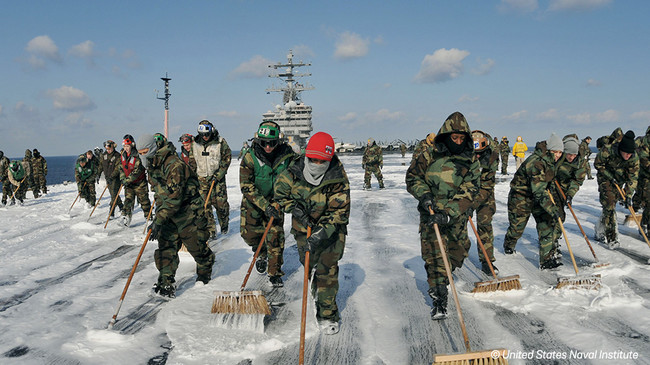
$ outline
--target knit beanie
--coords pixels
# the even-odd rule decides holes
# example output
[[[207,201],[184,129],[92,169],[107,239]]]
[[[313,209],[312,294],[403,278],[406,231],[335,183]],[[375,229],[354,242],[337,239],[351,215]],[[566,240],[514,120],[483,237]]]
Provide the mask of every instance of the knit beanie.
[[[554,133],[553,132],[547,141],[546,140],[547,148],[548,150],[553,151],[563,151],[564,149],[564,145],[561,138]]]
[[[308,142],[306,147],[305,152],[306,157],[311,158],[328,161],[332,160],[334,153],[334,142],[332,136],[324,132],[318,132],[311,137]]]
[[[564,153],[577,155],[579,151],[579,142],[577,138],[570,136],[565,138],[563,141],[564,147]]]
[[[635,150],[635,135],[633,131],[632,130],[628,130],[625,134],[621,140],[619,144],[619,150],[623,152],[629,153],[633,153]]]

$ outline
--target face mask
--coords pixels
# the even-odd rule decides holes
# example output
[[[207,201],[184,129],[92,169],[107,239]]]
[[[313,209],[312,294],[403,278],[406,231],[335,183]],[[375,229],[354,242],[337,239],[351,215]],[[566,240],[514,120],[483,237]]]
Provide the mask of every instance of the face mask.
[[[326,161],[325,163],[319,164],[314,163],[310,162],[309,158],[305,157],[305,166],[303,170],[303,175],[306,181],[310,183],[311,185],[318,186],[321,182],[323,178],[325,173],[329,167],[331,161]]]
[[[461,153],[465,150],[466,144],[465,142],[459,145],[454,142],[451,138],[451,134],[449,134],[445,140],[445,143],[451,154],[456,155],[460,154]]]

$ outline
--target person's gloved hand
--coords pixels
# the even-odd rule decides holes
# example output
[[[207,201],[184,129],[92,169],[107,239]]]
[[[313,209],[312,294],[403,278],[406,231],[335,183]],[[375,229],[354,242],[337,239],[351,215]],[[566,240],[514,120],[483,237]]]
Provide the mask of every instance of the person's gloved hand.
[[[215,183],[215,185],[218,179],[216,175],[217,174],[213,174],[210,179],[210,184]]]
[[[162,225],[157,223],[154,219],[154,222],[149,225],[148,229],[151,230],[151,235],[150,233],[149,239],[152,241],[154,241],[158,239],[161,231]]]
[[[265,210],[265,214],[269,219],[272,217],[276,220],[281,219],[281,214],[279,210],[275,207],[273,203],[270,203]]]
[[[362,164],[362,167],[365,171],[366,167],[366,164]]]
[[[327,238],[327,235],[323,227],[317,227],[312,233],[310,237],[308,237],[306,242],[308,249],[312,252],[319,248],[323,246],[324,243]]]
[[[633,205],[633,201],[631,196],[627,196],[629,197],[626,197],[625,201],[625,205],[628,207],[632,207]]]
[[[551,215],[551,216],[554,222],[561,218],[559,210],[555,205],[549,214]]]
[[[427,212],[430,212],[433,208],[433,197],[431,193],[425,193],[420,199],[420,204],[421,208]]]
[[[308,226],[309,224],[309,215],[305,207],[298,203],[297,202],[292,211],[292,215],[300,224],[304,226]]]
[[[450,221],[450,217],[444,212],[435,212],[434,214],[429,217],[429,224],[433,225],[434,224],[443,225],[447,225]]]
[[[567,197],[565,203],[567,207],[570,206],[572,206],[572,197],[568,196]]]

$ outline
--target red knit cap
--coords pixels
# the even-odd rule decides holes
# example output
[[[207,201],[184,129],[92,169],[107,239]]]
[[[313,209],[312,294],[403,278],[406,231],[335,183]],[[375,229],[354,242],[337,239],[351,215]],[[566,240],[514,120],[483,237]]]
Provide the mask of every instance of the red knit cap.
[[[332,160],[334,153],[334,141],[332,137],[328,134],[324,132],[318,132],[311,137],[308,142],[306,148],[306,157],[311,158],[328,161]]]

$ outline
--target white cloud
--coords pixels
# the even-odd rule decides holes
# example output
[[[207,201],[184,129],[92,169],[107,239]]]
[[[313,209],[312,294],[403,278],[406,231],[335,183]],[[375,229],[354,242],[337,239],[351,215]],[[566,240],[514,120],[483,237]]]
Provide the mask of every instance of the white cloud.
[[[458,100],[459,103],[470,102],[475,102],[479,100],[479,98],[477,97],[473,97],[466,94],[464,95],[462,95]]]
[[[404,113],[399,111],[393,112],[387,109],[383,108],[373,113],[367,113],[366,118],[370,121],[377,122],[392,121],[396,121],[400,119],[404,116]]]
[[[42,36],[38,36],[29,41],[25,49],[29,53],[33,56],[42,57],[51,61],[59,63],[63,61],[60,54],[58,48],[52,39],[46,35]]]
[[[53,106],[57,109],[74,112],[78,111],[94,109],[96,106],[85,92],[70,86],[65,86],[65,85],[57,89],[52,89],[47,91],[45,94],[53,100]]]
[[[589,79],[588,81],[587,79],[586,86],[589,87],[596,87],[601,86],[601,82],[597,80],[593,79]]]
[[[94,65],[94,59],[95,55],[94,46],[94,42],[90,41],[91,40],[87,40],[83,42],[72,47],[68,52],[70,55],[81,58],[86,60],[89,65]]]
[[[86,127],[92,125],[92,120],[84,116],[85,115],[81,112],[77,111],[69,114],[65,117],[65,121],[68,126],[75,127]]]
[[[299,58],[302,57],[313,57],[316,55],[313,51],[309,46],[305,45],[297,45],[292,48],[292,49],[294,56]]]
[[[369,51],[369,39],[364,39],[358,34],[347,31],[338,35],[338,38],[335,44],[336,47],[334,55],[336,58],[344,60],[364,57]]]
[[[502,0],[498,7],[500,11],[505,12],[528,13],[535,11],[538,7],[538,0]]]
[[[550,121],[557,121],[560,117],[560,115],[557,109],[550,109],[548,110],[537,114],[537,120]]]
[[[21,121],[22,126],[28,126],[36,124],[40,124],[40,112],[35,108],[28,105],[21,101],[19,101],[14,107],[14,112],[16,115],[16,119]]]
[[[434,83],[447,81],[455,78],[461,75],[463,71],[463,66],[462,62],[470,53],[467,51],[461,50],[454,48],[448,50],[443,48],[435,51],[433,54],[427,55],[423,59],[419,73],[415,76],[415,81],[425,83]]]
[[[235,77],[250,78],[259,78],[266,77],[269,73],[269,69],[268,65],[273,64],[274,62],[265,58],[260,55],[255,55],[249,60],[242,63],[231,72],[231,75]]]
[[[504,116],[503,119],[509,121],[522,121],[522,119],[526,118],[528,114],[528,111],[524,110],[516,112],[515,112],[507,116]]]
[[[586,11],[591,10],[608,5],[613,1],[611,0],[551,0],[548,9],[551,11]]]
[[[345,122],[352,121],[356,119],[357,117],[357,113],[353,112],[349,112],[344,115],[339,117],[338,116],[338,120]]]
[[[641,112],[636,112],[631,115],[630,118],[633,120],[650,121],[650,111],[639,111]],[[1,108],[0,110],[1,112]]]
[[[390,83],[385,83],[381,86],[386,89],[387,89],[391,87],[393,85]]]
[[[581,124],[586,125],[594,124],[615,123],[620,122],[620,114],[614,110],[610,109],[600,113],[589,113],[587,112],[574,115],[567,116],[567,119],[571,120],[577,124]]]
[[[479,65],[475,68],[471,72],[477,75],[485,75],[489,73],[491,71],[495,64],[494,60],[489,58],[484,61],[484,63],[479,57],[478,61]]]
[[[218,116],[230,118],[234,118],[240,115],[239,114],[237,111],[221,111],[217,113]]]

